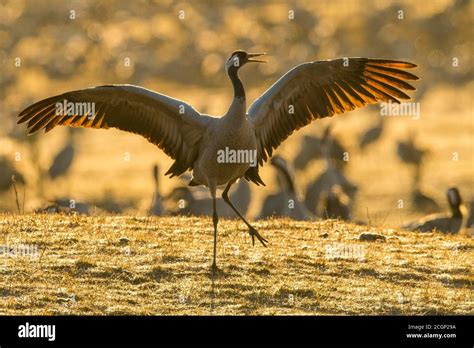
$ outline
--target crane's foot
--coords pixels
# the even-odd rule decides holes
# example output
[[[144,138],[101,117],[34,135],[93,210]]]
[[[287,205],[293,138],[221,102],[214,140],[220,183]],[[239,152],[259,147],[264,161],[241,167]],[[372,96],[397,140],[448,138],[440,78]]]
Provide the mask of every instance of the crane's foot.
[[[269,242],[263,237],[259,234],[259,233],[254,227],[250,226],[249,229],[249,233],[252,238],[252,245],[254,245],[254,238],[256,237],[264,247],[268,246],[265,244]]]

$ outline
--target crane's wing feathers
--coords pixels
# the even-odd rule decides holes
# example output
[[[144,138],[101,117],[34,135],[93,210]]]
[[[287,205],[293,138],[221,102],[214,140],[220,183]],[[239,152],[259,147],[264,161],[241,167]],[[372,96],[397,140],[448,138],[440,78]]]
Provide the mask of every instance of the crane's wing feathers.
[[[130,85],[106,85],[69,92],[42,100],[23,110],[19,115],[18,123],[26,122],[30,134],[44,128],[46,132],[59,125],[75,127],[96,128],[106,129],[111,127],[140,135],[159,147],[168,155],[176,161],[166,174],[179,175],[191,168],[197,156],[198,144],[210,121],[210,117],[201,115],[190,105],[179,100],[152,91],[141,87]],[[58,114],[58,104],[68,105],[63,103],[79,103],[71,114],[64,110]],[[95,114],[90,114],[93,109]]]
[[[247,113],[254,126],[258,143],[258,158],[260,166],[270,157],[279,144],[295,131],[316,119],[328,117],[381,101],[399,103],[399,99],[411,99],[403,90],[416,90],[405,80],[418,80],[418,77],[401,69],[416,68],[415,64],[399,61],[362,58],[345,58],[341,59],[304,63],[292,69],[283,76],[252,104]]]

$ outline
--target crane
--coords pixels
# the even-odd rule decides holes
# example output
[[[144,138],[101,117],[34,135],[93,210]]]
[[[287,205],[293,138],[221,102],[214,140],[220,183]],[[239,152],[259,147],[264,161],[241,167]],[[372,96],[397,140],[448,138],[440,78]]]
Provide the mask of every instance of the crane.
[[[165,215],[165,211],[162,202],[162,198],[160,193],[159,184],[159,167],[156,163],[155,165],[154,163],[153,168],[154,193],[151,206],[150,207],[149,211],[149,215],[157,216],[161,216]]]
[[[306,208],[302,202],[298,198],[291,169],[287,163],[282,157],[276,155],[271,158],[270,163],[277,170],[277,180],[279,188],[279,192],[265,198],[259,214],[255,219],[259,220],[275,216],[284,217],[288,217],[294,220],[310,220],[315,218]]]
[[[413,131],[406,140],[399,140],[397,143],[397,155],[401,161],[409,165],[413,165],[416,169],[417,172],[421,166],[426,156],[429,152],[429,150],[420,147],[416,144],[415,140],[415,136]],[[416,175],[420,175],[420,173],[416,172]],[[420,178],[416,178],[417,180]]]
[[[337,184],[335,184],[326,191],[322,192],[322,197],[321,201],[322,205],[320,216],[326,219],[341,219],[347,221],[351,220],[351,209],[352,201],[350,197],[346,194],[341,186]]]
[[[67,174],[71,167],[75,157],[75,137],[74,133],[71,128],[68,134],[68,138],[65,145],[55,156],[51,165],[48,170],[48,174],[50,178],[54,180],[59,177]]]
[[[414,170],[411,196],[411,200],[414,208],[427,212],[439,211],[440,207],[436,201],[421,190],[420,186],[422,182],[422,171],[426,155],[429,154],[429,150],[418,146],[415,141],[415,133],[410,131],[408,138],[405,140],[399,140],[397,143],[397,154],[400,160],[406,164],[413,166]]]
[[[291,69],[258,98],[247,110],[244,86],[238,75],[238,70],[248,63],[262,63],[266,61],[257,58],[265,53],[249,53],[237,49],[226,61],[225,68],[234,90],[234,97],[227,112],[221,117],[213,117],[199,113],[190,105],[184,102],[139,86],[129,85],[105,85],[68,92],[39,101],[20,112],[18,123],[26,122],[29,134],[44,128],[46,133],[59,125],[90,128],[114,128],[141,135],[160,148],[175,161],[165,174],[174,177],[192,169],[190,186],[203,185],[208,187],[212,198],[214,237],[212,270],[213,274],[217,271],[216,258],[218,215],[216,208],[216,192],[218,186],[225,186],[221,196],[246,225],[254,246],[255,238],[265,247],[268,242],[238,211],[229,199],[228,191],[241,176],[257,185],[265,185],[259,175],[259,169],[271,156],[274,150],[295,131],[317,119],[328,117],[381,101],[399,103],[399,99],[411,99],[403,90],[416,90],[405,80],[415,80],[419,78],[403,69],[416,68],[415,64],[401,61],[363,58],[351,58],[306,62]]]
[[[334,164],[338,169],[343,170],[347,163],[344,159],[344,154],[347,153],[347,150],[340,141],[331,134],[331,126],[327,126],[325,129],[321,138],[309,135],[305,135],[301,143],[301,147],[293,162],[294,166],[297,170],[304,170],[313,159],[324,159],[325,153],[325,147],[326,147],[329,155]]]
[[[333,158],[331,149],[335,139],[331,134],[330,127],[327,127],[324,133],[322,141],[321,152],[325,162],[325,170],[313,181],[307,185],[304,203],[307,209],[314,214],[323,218],[336,218],[340,217],[345,219],[349,219],[352,202],[358,189],[357,186],[350,182],[343,173],[341,166],[336,164],[344,161],[337,161]]]
[[[172,215],[212,216],[213,215],[211,198],[202,198],[192,192],[190,188],[186,186],[178,186],[172,190],[170,194],[166,198],[167,201],[172,202],[173,209],[170,209],[171,216]],[[229,198],[240,213],[245,216],[251,201],[251,194],[250,187],[247,181],[242,179],[238,181],[233,192],[229,193]],[[234,210],[222,200],[217,199],[216,206],[220,217],[228,218],[231,219],[238,218]]]
[[[413,231],[428,232],[435,230],[444,233],[457,233],[463,230],[466,226],[468,218],[466,208],[463,203],[459,190],[455,187],[450,187],[447,192],[447,198],[450,209],[450,213],[433,214],[416,221],[403,225],[402,227]]]
[[[380,116],[379,122],[374,126],[368,129],[363,133],[361,135],[359,139],[359,146],[360,150],[364,150],[367,146],[377,141],[381,136],[384,130],[384,118]]]

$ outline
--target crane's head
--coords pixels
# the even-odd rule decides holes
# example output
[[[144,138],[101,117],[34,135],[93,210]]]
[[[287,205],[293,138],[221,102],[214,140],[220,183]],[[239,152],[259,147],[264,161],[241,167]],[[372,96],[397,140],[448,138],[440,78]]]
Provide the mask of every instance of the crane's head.
[[[227,61],[225,65],[226,71],[230,71],[228,70],[233,67],[237,70],[241,67],[247,63],[252,62],[264,63],[267,61],[252,58],[257,57],[264,55],[266,54],[264,53],[248,53],[244,51],[240,50],[238,50],[233,52]]]

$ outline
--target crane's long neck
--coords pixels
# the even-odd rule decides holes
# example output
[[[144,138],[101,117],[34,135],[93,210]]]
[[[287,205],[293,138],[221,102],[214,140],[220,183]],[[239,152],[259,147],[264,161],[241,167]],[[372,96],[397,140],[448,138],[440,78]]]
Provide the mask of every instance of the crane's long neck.
[[[285,187],[281,187],[282,191],[286,190],[291,193],[295,193],[295,188],[293,180],[287,168],[281,165],[277,165],[276,167],[280,174],[282,179],[281,180],[283,184],[284,182]]]
[[[158,171],[158,167],[155,166],[153,170],[153,175],[155,187],[155,196],[158,197],[160,196],[159,186]]]
[[[245,101],[245,91],[242,83],[238,75],[238,67],[233,66],[228,69],[228,74],[231,81],[233,85],[234,91],[234,99],[241,99]]]
[[[242,123],[246,116],[246,106],[245,91],[242,83],[237,74],[238,67],[231,66],[228,70],[228,74],[233,86],[234,90],[234,97],[232,102],[226,115],[229,120],[233,120],[238,123],[234,125],[242,124]],[[235,124],[232,121],[231,124]]]
[[[454,218],[462,218],[463,216],[463,214],[461,210],[461,205],[458,205],[450,204],[451,208],[452,216]]]

